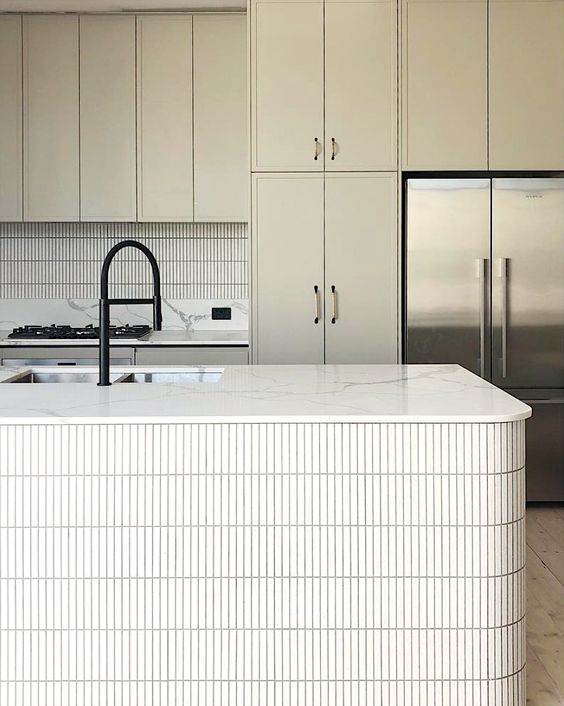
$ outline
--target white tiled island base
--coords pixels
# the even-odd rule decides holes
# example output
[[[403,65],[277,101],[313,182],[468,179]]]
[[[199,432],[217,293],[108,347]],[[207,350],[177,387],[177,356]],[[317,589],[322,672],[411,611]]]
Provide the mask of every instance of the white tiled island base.
[[[525,706],[524,573],[524,411],[519,420],[495,422],[329,422],[264,422],[182,423],[33,421],[0,426],[0,704],[8,706],[104,706]]]

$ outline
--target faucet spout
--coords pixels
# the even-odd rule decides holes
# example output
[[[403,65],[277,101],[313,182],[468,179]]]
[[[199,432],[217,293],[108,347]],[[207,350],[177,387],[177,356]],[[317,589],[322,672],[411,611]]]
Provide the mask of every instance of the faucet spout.
[[[112,305],[127,304],[151,304],[153,308],[153,330],[162,330],[162,308],[160,272],[155,256],[144,244],[134,240],[125,240],[112,247],[104,260],[101,273],[101,293],[99,303],[100,324],[99,343],[99,379],[98,386],[111,386],[110,377],[110,309]],[[153,278],[153,297],[146,299],[109,299],[109,272],[112,261],[118,252],[129,247],[134,248],[142,252],[146,257],[151,265]]]

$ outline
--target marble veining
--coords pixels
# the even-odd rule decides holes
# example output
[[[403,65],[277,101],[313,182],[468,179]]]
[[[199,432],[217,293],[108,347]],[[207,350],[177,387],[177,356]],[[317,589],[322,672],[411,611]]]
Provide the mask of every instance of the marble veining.
[[[235,330],[246,330],[248,326],[248,301],[244,299],[237,300],[233,299],[218,300],[202,299],[177,299],[163,298],[163,330],[184,331],[214,330],[218,331]],[[80,326],[98,323],[98,299],[82,299],[0,299],[0,329],[10,330],[15,327],[26,324],[39,325],[48,325],[53,323]],[[112,308],[111,317],[112,323],[117,325],[152,324],[152,313],[150,306],[117,306]],[[232,307],[232,320],[212,320],[212,307]]]
[[[531,415],[530,407],[457,365],[409,366],[393,365],[275,366],[227,366],[219,382],[158,385],[116,384],[106,389],[89,384],[64,384],[48,385],[4,384],[0,390],[0,423],[32,423],[38,419],[64,423],[80,420],[86,422],[130,422],[137,420],[147,423],[252,422],[322,422],[422,423],[439,422],[470,423],[507,422],[525,419]]]

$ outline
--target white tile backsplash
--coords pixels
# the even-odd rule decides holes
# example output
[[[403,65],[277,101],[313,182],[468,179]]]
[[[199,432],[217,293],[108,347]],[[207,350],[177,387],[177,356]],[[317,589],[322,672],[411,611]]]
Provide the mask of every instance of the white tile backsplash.
[[[160,266],[163,296],[171,300],[219,300],[244,299],[248,296],[247,227],[242,223],[212,223],[206,224],[170,223],[4,223],[0,225],[0,297],[12,299],[85,299],[98,297],[100,271],[104,258],[111,247],[124,239],[135,239],[145,244],[154,254]],[[110,275],[110,291],[112,295],[126,298],[150,296],[151,274],[147,260],[135,249],[126,249],[119,253],[112,264]]]
[[[173,223],[0,223],[0,329],[4,330],[25,324],[47,325],[54,323],[80,326],[98,321],[99,278],[102,261],[111,246],[126,238],[138,239],[153,251],[160,265],[163,297],[163,330],[244,330],[248,328],[247,273],[247,226],[240,223],[213,223],[207,224]],[[141,255],[132,249],[120,253],[111,267],[111,296],[130,297],[151,296],[151,275],[149,266]],[[152,314],[150,306],[122,307],[112,308],[112,321],[118,324],[152,323]],[[232,320],[212,321],[211,306],[232,307]]]

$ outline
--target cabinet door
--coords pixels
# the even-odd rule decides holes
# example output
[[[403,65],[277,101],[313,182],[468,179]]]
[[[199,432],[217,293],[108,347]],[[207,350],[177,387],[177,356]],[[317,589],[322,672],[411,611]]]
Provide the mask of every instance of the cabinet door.
[[[98,366],[98,346],[84,345],[79,347],[65,346],[18,346],[13,346],[0,347],[0,364],[16,367],[41,366],[68,366]],[[134,360],[134,348],[112,345],[110,349],[112,364],[117,365],[132,365]]]
[[[305,364],[324,363],[324,328],[322,308],[323,268],[323,177],[315,175],[255,175],[253,183],[253,232],[255,276],[253,282],[254,314],[254,361],[263,364]]]
[[[326,364],[346,363],[378,364],[397,362],[397,185],[395,174],[345,174],[339,175],[327,175],[325,189],[325,280]]]
[[[396,148],[397,92],[397,4],[390,2],[335,2],[327,1],[325,14],[325,170],[332,171],[396,170],[397,166]]]
[[[79,44],[78,21],[77,16],[24,16],[23,23],[24,142],[24,221],[79,221]]]
[[[252,171],[323,171],[323,2],[259,2],[254,5],[252,13],[252,57],[251,80],[253,94],[252,139]]]
[[[487,4],[484,0],[403,0],[403,86],[402,90],[403,112],[403,165],[405,169],[486,169],[487,164]]]
[[[495,0],[490,3],[490,165],[491,169],[556,170],[564,168],[564,0],[511,0],[503,1]]]
[[[137,18],[138,84],[138,220],[143,221],[191,221],[193,217],[192,102],[192,18],[188,16],[157,16],[141,17]]]
[[[146,346],[137,348],[135,360],[137,365],[248,365],[248,347],[197,346],[189,347],[172,346],[161,347]]]
[[[22,21],[20,17],[8,16],[0,16],[0,221],[22,221],[22,51]]]
[[[194,220],[199,221],[215,221],[219,222],[248,221],[248,165],[246,29],[246,18],[242,15],[194,16]]]
[[[134,221],[136,216],[135,95],[135,17],[127,17],[86,15],[80,18],[80,93],[81,219],[85,221]]]

